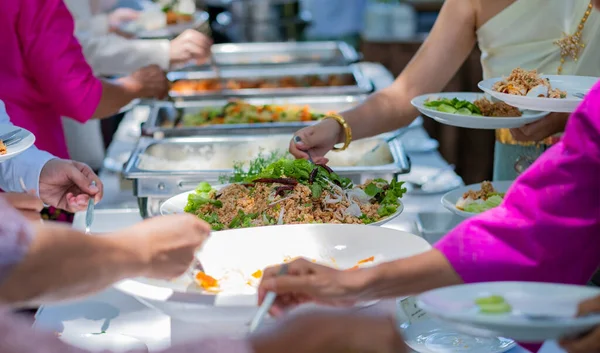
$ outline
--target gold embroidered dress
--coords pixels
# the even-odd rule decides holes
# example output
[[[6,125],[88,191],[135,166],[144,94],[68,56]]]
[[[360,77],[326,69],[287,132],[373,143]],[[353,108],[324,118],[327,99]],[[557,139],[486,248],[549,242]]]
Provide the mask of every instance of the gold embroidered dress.
[[[591,9],[589,0],[518,0],[483,25],[477,32],[478,42],[482,53],[481,60],[484,78],[508,76],[513,68],[520,67],[528,70],[537,69],[539,73],[552,75],[561,74],[600,77],[600,13]],[[494,180],[513,180],[518,174],[517,170],[527,166],[557,139],[548,138],[540,143],[531,142],[520,143],[513,140],[507,128],[496,131],[494,174]],[[567,50],[561,52],[561,46]]]

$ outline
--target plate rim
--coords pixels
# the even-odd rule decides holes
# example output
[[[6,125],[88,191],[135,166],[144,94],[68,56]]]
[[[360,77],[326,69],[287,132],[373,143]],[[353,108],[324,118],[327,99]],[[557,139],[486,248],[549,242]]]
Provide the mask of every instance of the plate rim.
[[[27,133],[21,142],[17,143],[17,151],[11,151],[9,147],[7,147],[7,153],[3,155],[0,155],[0,163],[1,163],[16,157],[28,150],[34,145],[36,140],[36,136],[30,131],[24,128],[8,123],[1,123],[0,128],[7,128],[8,131],[16,129],[20,129],[22,134],[23,132]]]
[[[463,217],[468,218],[481,214],[482,213],[472,213],[464,211],[457,209],[455,205],[456,203],[452,203],[449,197],[454,193],[459,191],[463,193],[471,189],[480,187],[481,182],[463,186],[450,191],[444,194],[441,198],[441,203],[444,208],[453,213],[459,216]],[[499,183],[503,185],[500,189],[504,189],[504,185],[507,185],[505,193],[511,187],[514,181],[508,180],[503,180],[501,181],[491,181],[492,185]]]

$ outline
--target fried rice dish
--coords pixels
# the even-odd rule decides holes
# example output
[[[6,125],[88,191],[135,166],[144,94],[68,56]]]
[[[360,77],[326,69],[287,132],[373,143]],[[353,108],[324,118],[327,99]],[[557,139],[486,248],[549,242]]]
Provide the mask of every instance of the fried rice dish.
[[[529,71],[519,68],[517,68],[512,70],[511,74],[505,79],[495,83],[492,88],[495,91],[502,93],[521,96],[539,97],[546,98],[566,98],[567,92],[552,88],[549,79],[540,77],[536,70]]]
[[[207,183],[201,183],[195,191],[189,194],[188,201],[184,211],[196,215],[210,224],[214,230],[219,230],[285,224],[325,223],[368,224],[380,221],[395,213],[401,205],[399,200],[406,191],[402,183],[395,180],[388,182],[382,179],[373,180],[361,185],[354,186],[349,179],[341,177],[324,165],[315,165],[305,160],[291,160],[283,158],[244,178],[243,182],[234,183],[217,190]],[[240,181],[238,176],[232,181]]]
[[[2,140],[0,140],[0,155],[5,155],[7,152],[7,148],[5,144],[4,144]]]
[[[472,103],[478,107],[481,112],[482,116],[493,117],[518,117],[522,116],[521,111],[517,108],[507,104],[504,102],[493,102],[484,97],[476,100]]]

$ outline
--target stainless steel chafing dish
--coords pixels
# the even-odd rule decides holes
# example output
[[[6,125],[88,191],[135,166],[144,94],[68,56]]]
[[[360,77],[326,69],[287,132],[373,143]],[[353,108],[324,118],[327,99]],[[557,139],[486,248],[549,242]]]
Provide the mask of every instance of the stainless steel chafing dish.
[[[215,100],[207,100],[183,102],[172,104],[164,102],[157,102],[153,107],[149,117],[142,127],[142,133],[147,136],[152,136],[156,138],[181,136],[232,135],[261,135],[281,133],[291,133],[316,122],[284,122],[241,124],[216,124],[201,126],[187,126],[175,127],[185,114],[193,114],[209,108],[220,108],[228,103],[228,99],[217,99]],[[266,98],[250,98],[243,101],[255,105],[278,105],[309,106],[312,112],[318,113],[339,112],[352,108],[364,100],[367,95],[357,96],[293,97]]]
[[[176,101],[204,99],[217,96],[234,97],[281,96],[291,96],[310,95],[314,96],[325,95],[357,95],[370,93],[373,89],[373,85],[368,78],[363,75],[359,67],[354,65],[339,67],[303,67],[275,68],[221,70],[221,78],[226,81],[230,80],[245,81],[278,81],[284,79],[307,80],[315,77],[324,80],[334,77],[342,82],[337,86],[320,86],[265,88],[248,88],[200,91],[181,92],[171,91],[170,96]],[[212,71],[169,72],[168,77],[175,85],[179,82],[189,80],[218,80],[213,70]]]
[[[216,150],[220,145],[224,149],[234,149],[243,144],[251,143],[260,146],[275,138],[284,138],[285,135],[261,135],[259,136],[224,136],[181,138],[175,138],[156,140],[146,137],[142,137],[125,167],[123,174],[125,178],[133,180],[134,194],[138,199],[141,214],[144,218],[158,215],[160,204],[173,195],[190,190],[196,187],[199,182],[206,181],[214,183],[219,182],[219,177],[232,173],[232,167],[225,167],[221,166],[213,168],[189,167],[189,163],[200,161],[201,155],[215,157]],[[392,179],[398,175],[410,172],[410,163],[399,140],[394,140],[388,143],[389,151],[392,157],[392,161],[383,165],[338,167],[332,165],[335,171],[341,175],[351,178],[356,183],[363,182],[367,179],[380,178]],[[151,167],[139,166],[143,160],[148,165],[147,158],[151,158],[157,167]],[[371,140],[379,140],[391,136],[390,134],[383,134]],[[179,164],[185,163],[185,167],[176,166]]]
[[[269,66],[279,66],[286,65],[301,66],[305,65],[310,66],[343,66],[355,63],[360,60],[360,56],[354,48],[344,42],[327,41],[329,42],[295,42],[261,43],[216,44],[211,47],[212,53],[218,66],[224,68],[238,67]]]

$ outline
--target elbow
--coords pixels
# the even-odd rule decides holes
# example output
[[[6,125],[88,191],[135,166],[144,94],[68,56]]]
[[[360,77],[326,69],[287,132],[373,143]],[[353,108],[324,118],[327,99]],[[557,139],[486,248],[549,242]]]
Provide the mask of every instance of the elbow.
[[[84,88],[69,88],[68,94],[61,94],[60,97],[55,99],[57,106],[57,111],[63,116],[70,118],[83,124],[93,117],[100,103],[102,95],[102,85],[100,81],[93,76],[90,81],[84,85],[77,85]]]

